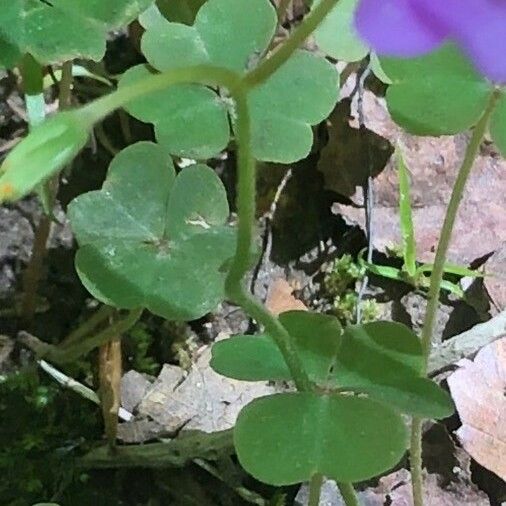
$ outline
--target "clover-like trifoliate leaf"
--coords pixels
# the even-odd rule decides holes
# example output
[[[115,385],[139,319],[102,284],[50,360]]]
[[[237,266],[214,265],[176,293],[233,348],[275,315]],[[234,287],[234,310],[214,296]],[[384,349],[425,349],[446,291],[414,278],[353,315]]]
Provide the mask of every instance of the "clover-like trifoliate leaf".
[[[355,28],[354,23],[355,12],[358,4],[358,0],[340,0],[314,32],[315,39],[319,47],[327,54],[338,60],[349,62],[353,62],[361,60],[369,53],[369,48],[360,38]],[[311,8],[315,8],[322,0],[316,0]]]
[[[222,266],[234,254],[235,236],[233,229],[225,224],[229,213],[225,190],[221,182],[212,169],[203,165],[195,165],[184,169],[176,176],[170,158],[160,146],[147,142],[139,142],[120,152],[112,162],[103,188],[77,197],[69,206],[69,217],[80,247],[76,257],[76,267],[82,281],[91,294],[100,300],[120,308],[145,307],[154,313],[169,319],[194,319],[212,310],[224,297],[224,273]]]
[[[0,11],[0,48],[6,47],[10,49],[8,53],[0,53],[0,66],[11,67],[23,53],[29,53],[41,63],[55,63],[79,57],[100,60],[105,52],[106,36],[108,30],[125,25],[134,19],[151,4],[153,0],[53,0],[46,2],[39,0],[10,0],[2,3]]]
[[[146,30],[142,40],[142,49],[150,65],[159,71],[204,64],[223,67],[243,74],[256,65],[267,49],[275,31],[277,20],[275,11],[269,0],[208,0],[199,11],[192,26],[168,22],[154,6],[140,18]],[[298,51],[267,80],[252,91],[248,99],[251,111],[253,155],[260,160],[287,163],[301,159],[309,154],[313,139],[311,126],[320,122],[329,114],[337,100],[338,90],[338,75],[334,67],[324,59],[305,51]],[[173,154],[189,156],[187,152],[192,152],[194,158],[206,158],[216,154],[226,145],[230,135],[222,116],[213,128],[208,126],[209,118],[197,107],[188,106],[188,112],[184,113],[184,92],[178,98],[178,118],[167,115],[162,103],[171,101],[171,90],[167,89],[138,99],[127,106],[127,110],[140,120],[155,123],[158,141]],[[233,127],[235,119],[233,107],[227,97],[199,86],[214,95],[214,107],[224,115],[228,112]],[[196,134],[194,139],[184,141],[191,145],[184,153],[174,148],[182,144],[187,129]],[[137,69],[128,72],[120,85],[130,84],[133,71],[140,75]]]
[[[310,480],[313,475],[322,474],[331,479],[343,482],[353,482],[365,480],[390,469],[400,460],[405,451],[407,443],[407,433],[405,425],[400,415],[385,405],[366,398],[346,395],[320,395],[310,392],[300,392],[274,395],[260,398],[247,405],[239,414],[234,431],[234,442],[239,460],[244,469],[260,481],[278,486],[289,485]]]
[[[490,130],[492,136],[495,142],[500,150],[502,155],[506,157],[506,89],[505,89],[501,98],[500,98],[495,110],[491,119]]]
[[[423,356],[419,340],[410,329],[401,324],[392,322],[378,322],[348,327],[343,334],[335,318],[314,313],[294,311],[280,314],[281,321],[290,334],[310,379],[324,388],[338,388],[367,394],[371,398],[388,404],[404,413],[431,418],[443,418],[453,413],[453,406],[447,393],[435,383],[422,376]],[[211,365],[216,372],[226,376],[247,381],[278,380],[291,381],[291,375],[282,355],[270,335],[254,336],[236,336],[213,344]]]
[[[387,102],[389,110],[394,120],[409,132],[420,135],[437,135],[454,134],[470,128],[478,121],[486,106],[487,101],[492,89],[492,84],[479,75],[468,60],[453,45],[447,44],[434,52],[420,57],[407,59],[381,58],[382,67],[392,82],[387,91]]]

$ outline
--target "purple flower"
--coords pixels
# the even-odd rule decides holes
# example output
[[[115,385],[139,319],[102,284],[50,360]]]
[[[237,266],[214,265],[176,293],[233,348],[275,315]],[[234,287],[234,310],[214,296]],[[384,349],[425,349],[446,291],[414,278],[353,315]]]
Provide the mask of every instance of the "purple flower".
[[[359,32],[374,50],[380,54],[402,57],[413,57],[432,51],[447,40],[454,41],[472,61],[480,72],[494,82],[506,83],[506,0],[360,0],[356,16],[356,25]]]

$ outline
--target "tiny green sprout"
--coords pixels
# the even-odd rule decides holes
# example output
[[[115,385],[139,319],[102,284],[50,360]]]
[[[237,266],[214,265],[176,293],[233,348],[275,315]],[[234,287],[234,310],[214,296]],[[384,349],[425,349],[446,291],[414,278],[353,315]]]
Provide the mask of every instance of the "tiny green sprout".
[[[91,127],[91,123],[87,122],[85,116],[76,112],[71,111],[61,113],[34,127],[30,134],[12,150],[0,167],[0,202],[11,201],[19,199],[30,193],[41,183],[65,167],[86,144]]]
[[[418,289],[428,290],[430,281],[430,275],[433,269],[432,264],[423,264],[417,265],[416,258],[416,245],[410,195],[409,172],[403,157],[401,147],[397,146],[396,155],[399,177],[399,204],[400,224],[402,239],[402,246],[392,248],[393,256],[400,256],[403,260],[403,264],[400,269],[390,266],[378,265],[368,262],[364,258],[364,250],[359,254],[358,262],[362,269],[379,276],[404,282]],[[482,277],[481,273],[462,266],[446,263],[444,269],[444,274],[452,274],[457,276]],[[458,284],[448,280],[442,280],[441,288],[461,298],[465,296],[464,292]]]

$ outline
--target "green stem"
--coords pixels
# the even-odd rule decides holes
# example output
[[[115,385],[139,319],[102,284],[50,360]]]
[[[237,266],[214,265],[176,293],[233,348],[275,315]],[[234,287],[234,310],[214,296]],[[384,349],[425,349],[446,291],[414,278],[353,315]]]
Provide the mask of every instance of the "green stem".
[[[111,306],[107,305],[103,305],[89,318],[82,323],[78,328],[74,330],[62,341],[61,346],[66,346],[83,339],[87,335],[88,335],[113,314],[116,310]]]
[[[238,195],[238,211],[239,219],[237,248],[226,283],[227,293],[233,301],[240,305],[254,318],[265,327],[275,340],[283,355],[299,389],[310,390],[312,385],[288,333],[277,319],[272,315],[243,288],[243,279],[249,269],[255,221],[255,164],[251,150],[251,137],[247,93],[240,75],[232,71],[218,67],[203,65],[186,68],[176,69],[148,77],[137,83],[119,89],[115,92],[92,103],[82,109],[85,119],[91,125],[99,121],[116,109],[135,99],[156,91],[162,90],[172,85],[187,83],[198,83],[210,86],[221,86],[227,88],[236,105],[236,140],[238,147],[238,170],[239,174]]]
[[[421,338],[424,355],[424,370],[426,371],[431,348],[433,334],[439,301],[439,297],[447,255],[457,214],[469,176],[477,156],[481,143],[486,132],[490,118],[500,95],[500,91],[496,90],[491,94],[486,108],[481,118],[475,127],[454,185],[441,232],[430,281],[428,296],[428,301]],[[412,423],[411,440],[411,469],[414,506],[423,506],[422,454],[421,450],[422,428],[422,419],[414,418]]]
[[[192,84],[196,83],[214,87],[221,86],[227,88],[233,96],[235,90],[242,87],[241,77],[238,73],[224,68],[208,65],[200,65],[184,68],[174,69],[147,77],[136,83],[121,87],[113,93],[98,99],[82,108],[81,112],[90,126],[100,121],[115,110],[138,98],[157,91],[163,90],[173,85],[182,84]]]
[[[311,477],[309,488],[309,495],[308,506],[319,506],[320,502],[321,488],[323,484],[323,479],[324,479],[322,474],[316,474]]]
[[[483,115],[475,127],[466,151],[464,159],[455,181],[442,229],[435,257],[428,295],[428,301],[421,338],[426,364],[430,354],[432,337],[437,313],[441,283],[443,277],[447,254],[452,236],[455,221],[464,190],[484,136],[486,132],[490,118],[500,95],[500,91],[494,91],[491,95]]]
[[[423,470],[422,447],[423,425],[423,420],[415,417],[412,421],[410,440],[410,464],[412,488],[413,504],[415,506],[423,506],[424,502],[423,493]]]
[[[25,332],[20,332],[18,337],[20,341],[35,352],[39,358],[45,359],[53,363],[62,364],[73,362],[80,357],[125,333],[138,321],[142,314],[143,309],[134,309],[129,311],[125,317],[115,322],[97,334],[82,338],[80,341],[73,342],[58,346],[51,345]]]
[[[344,502],[346,506],[359,506],[358,498],[352,484],[350,483],[346,483],[338,482],[337,484],[341,494]]]
[[[59,83],[59,110],[65,110],[71,107],[73,76],[72,72],[73,68],[73,61],[67,61],[63,63],[62,68],[61,79]]]
[[[304,21],[279,48],[246,75],[243,80],[243,84],[247,90],[259,85],[265,81],[282,65],[287,61],[290,57],[311,34],[334,7],[339,0],[322,0],[304,20]]]
[[[255,228],[256,188],[256,168],[251,149],[251,126],[246,94],[241,88],[237,88],[234,94],[237,118],[236,125],[236,140],[238,148],[238,176],[237,206],[239,215],[237,247],[226,281],[226,291],[228,296],[258,322],[263,325],[268,333],[272,336],[284,357],[298,390],[310,390],[312,386],[301,360],[291,338],[286,330],[277,319],[268,310],[246,291],[244,284],[244,278],[250,268],[253,238],[253,232]]]
[[[30,259],[23,274],[23,297],[21,305],[21,320],[24,326],[28,326],[35,315],[37,303],[37,294],[39,282],[42,275],[42,271],[51,224],[45,215],[42,215],[35,231],[33,245]],[[25,54],[19,67],[22,80],[27,115],[30,129],[40,124],[45,119],[45,102],[43,92],[43,74],[42,67],[31,55]]]

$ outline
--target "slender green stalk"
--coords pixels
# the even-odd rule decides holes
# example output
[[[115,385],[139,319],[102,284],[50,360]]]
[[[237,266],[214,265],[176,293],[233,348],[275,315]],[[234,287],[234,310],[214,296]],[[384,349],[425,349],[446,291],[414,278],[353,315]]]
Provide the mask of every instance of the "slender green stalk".
[[[61,345],[66,346],[78,341],[91,333],[103,322],[111,316],[112,316],[115,310],[112,306],[107,305],[103,305],[89,318],[82,323],[79,327],[74,330],[62,341]]]
[[[163,90],[173,85],[196,83],[211,86],[221,86],[227,88],[232,96],[238,87],[242,87],[241,75],[233,71],[224,68],[208,65],[201,65],[175,69],[147,77],[136,83],[121,87],[116,91],[106,96],[100,98],[82,108],[81,113],[90,126],[100,121],[115,110],[138,98],[157,91]]]
[[[424,502],[423,491],[423,468],[422,447],[423,425],[423,420],[419,418],[413,418],[411,426],[410,443],[410,465],[412,489],[413,503],[414,506],[423,506]]]
[[[455,221],[464,190],[484,136],[486,132],[490,118],[500,95],[500,91],[494,91],[491,95],[483,115],[474,130],[466,151],[464,159],[455,181],[442,229],[435,257],[428,295],[428,302],[421,337],[426,363],[431,350],[431,344],[438,307],[441,282],[443,277],[447,254],[452,236]]]
[[[359,506],[358,498],[354,489],[351,483],[346,483],[338,482],[337,484],[341,494],[344,502],[346,506]]]
[[[226,289],[227,295],[257,321],[263,325],[276,342],[289,368],[298,390],[310,390],[312,386],[298,353],[288,333],[276,317],[246,291],[243,281],[246,274],[249,270],[253,241],[253,232],[255,227],[256,191],[256,168],[251,149],[251,126],[246,94],[238,87],[234,95],[236,106],[236,140],[238,147],[238,180],[237,205],[239,218],[237,248],[226,281]]]
[[[85,337],[78,341],[63,345],[56,346],[47,343],[26,332],[22,331],[19,333],[18,338],[23,344],[34,351],[40,359],[45,359],[53,363],[60,364],[70,363],[93,350],[127,332],[138,321],[142,314],[143,308],[130,310],[126,316],[112,324],[97,334]]]
[[[259,85],[265,81],[282,65],[287,61],[290,57],[311,34],[334,7],[339,0],[322,0],[314,10],[305,18],[303,22],[278,49],[245,76],[243,83],[247,90]]]
[[[73,76],[72,72],[73,68],[73,61],[65,61],[62,66],[61,79],[59,83],[59,110],[65,110],[71,107],[72,92]]]
[[[43,263],[46,253],[46,248],[51,226],[51,222],[42,215],[35,231],[33,245],[30,259],[23,274],[23,297],[21,305],[21,320],[24,325],[29,325],[36,312],[38,287],[42,272]],[[40,124],[45,119],[45,104],[43,92],[43,74],[42,67],[31,55],[27,54],[23,57],[20,68],[27,114],[30,129]]]
[[[487,130],[490,117],[501,94],[497,89],[491,95],[483,115],[475,127],[454,185],[442,228],[430,281],[427,308],[421,338],[425,360],[424,369],[426,371],[432,343],[432,339],[439,301],[439,297],[446,259],[459,206],[471,171],[477,156],[483,138]],[[422,453],[421,449],[422,429],[422,419],[414,418],[412,423],[411,436],[411,469],[414,506],[423,506]]]
[[[321,488],[322,487],[324,478],[322,474],[316,474],[312,476],[309,485],[309,495],[308,506],[319,506],[320,502]]]

